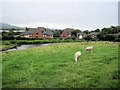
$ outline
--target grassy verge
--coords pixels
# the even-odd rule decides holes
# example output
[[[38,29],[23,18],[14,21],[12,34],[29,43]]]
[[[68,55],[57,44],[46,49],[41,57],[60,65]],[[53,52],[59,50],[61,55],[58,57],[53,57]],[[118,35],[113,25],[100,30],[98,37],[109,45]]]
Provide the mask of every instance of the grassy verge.
[[[88,88],[92,87],[97,88],[113,88],[118,87],[118,47],[117,43],[107,42],[89,42],[88,44],[84,42],[73,42],[69,43],[63,43],[53,44],[48,46],[23,50],[9,51],[4,51],[2,54],[2,77],[3,83],[2,81],[3,88],[54,88]],[[77,63],[75,63],[74,59],[74,55],[76,51],[81,51],[83,55],[79,58]],[[84,51],[87,46],[93,46],[94,48],[93,53],[89,52],[84,52]]]
[[[5,41],[0,41],[0,49],[9,48],[7,47],[17,46],[14,44],[10,42],[12,41],[7,40]]]
[[[78,40],[80,39],[76,40],[68,39],[69,40],[65,40],[53,39],[55,40],[52,39],[50,40],[15,40],[17,41],[13,40],[8,41],[11,42],[13,45],[14,43],[21,44],[37,44],[50,43],[54,43],[67,42],[81,42],[86,40]]]
[[[4,49],[5,48],[14,46],[18,45],[27,44],[39,44],[50,43],[54,43],[67,42],[80,42],[85,40],[74,40],[70,39],[66,40],[52,39],[48,40],[5,40],[0,42],[1,43],[0,48],[0,49]]]

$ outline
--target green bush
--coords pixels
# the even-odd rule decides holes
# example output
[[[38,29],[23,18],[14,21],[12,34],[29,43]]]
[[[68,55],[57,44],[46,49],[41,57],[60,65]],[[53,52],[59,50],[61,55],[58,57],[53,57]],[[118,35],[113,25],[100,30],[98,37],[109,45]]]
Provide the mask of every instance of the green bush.
[[[92,38],[91,41],[98,41],[98,39],[96,38]]]
[[[72,37],[72,40],[75,40],[76,38],[74,34]]]
[[[86,40],[89,41],[92,39],[92,36],[89,34],[83,38]]]
[[[120,38],[116,38],[115,41],[120,42]]]
[[[116,35],[112,34],[107,34],[106,36],[105,34],[104,40],[107,41],[114,41],[116,37]]]
[[[100,33],[102,34],[97,34],[97,38],[100,40],[104,40],[105,34]]]

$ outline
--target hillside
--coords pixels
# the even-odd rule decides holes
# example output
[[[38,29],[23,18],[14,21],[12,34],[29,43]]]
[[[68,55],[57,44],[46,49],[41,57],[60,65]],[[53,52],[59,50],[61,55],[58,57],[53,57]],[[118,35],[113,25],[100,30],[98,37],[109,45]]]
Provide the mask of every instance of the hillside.
[[[0,23],[0,29],[5,28],[3,29],[8,29],[9,27],[9,29],[13,28],[18,29],[25,29],[25,27],[21,27],[13,25],[12,25],[5,23]]]

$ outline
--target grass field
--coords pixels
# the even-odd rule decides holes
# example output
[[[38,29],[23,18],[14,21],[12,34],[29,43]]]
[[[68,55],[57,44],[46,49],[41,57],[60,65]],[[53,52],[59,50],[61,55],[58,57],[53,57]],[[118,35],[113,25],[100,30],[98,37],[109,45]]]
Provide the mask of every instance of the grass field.
[[[119,80],[118,73],[118,47],[117,43],[110,42],[103,43],[105,42],[89,42],[88,44],[84,42],[73,42],[71,43],[63,43],[53,44],[48,46],[42,47],[23,50],[9,51],[4,51],[2,54],[2,82],[3,88],[93,88],[91,87],[100,88],[105,88],[118,87],[118,78]],[[82,54],[77,63],[76,63],[74,59],[74,55],[76,51],[81,51]],[[93,46],[94,48],[93,53],[89,52],[84,52],[87,46]]]

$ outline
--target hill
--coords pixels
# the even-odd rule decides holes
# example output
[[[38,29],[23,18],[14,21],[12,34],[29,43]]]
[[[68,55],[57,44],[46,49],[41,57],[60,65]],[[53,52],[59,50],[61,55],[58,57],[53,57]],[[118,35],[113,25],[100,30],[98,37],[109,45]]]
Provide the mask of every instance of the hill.
[[[2,28],[6,29],[10,29],[12,28],[19,29],[25,29],[25,27],[21,27],[13,25],[12,25],[5,23],[0,23],[0,29],[4,29]]]

